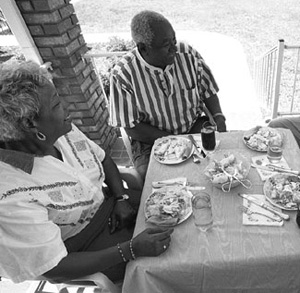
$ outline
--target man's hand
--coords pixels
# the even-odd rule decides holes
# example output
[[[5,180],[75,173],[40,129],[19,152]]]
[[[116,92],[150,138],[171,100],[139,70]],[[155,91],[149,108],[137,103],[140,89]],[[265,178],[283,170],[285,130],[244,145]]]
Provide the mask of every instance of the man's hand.
[[[137,211],[132,207],[128,201],[124,200],[120,201],[116,201],[114,208],[110,216],[109,223],[110,233],[114,233],[115,231],[131,225],[135,222]]]
[[[218,116],[214,117],[214,119],[217,125],[217,130],[220,132],[226,132],[226,126],[225,119],[224,117],[220,115],[221,116]]]

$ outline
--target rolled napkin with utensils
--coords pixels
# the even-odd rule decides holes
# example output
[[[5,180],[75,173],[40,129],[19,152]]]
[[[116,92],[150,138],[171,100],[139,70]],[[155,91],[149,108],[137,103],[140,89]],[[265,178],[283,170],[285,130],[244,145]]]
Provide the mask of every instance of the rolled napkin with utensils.
[[[183,177],[179,177],[177,178],[176,178],[165,180],[156,181],[152,182],[152,188],[157,189],[157,188],[168,187],[185,187],[189,190],[203,190],[206,188],[196,183],[187,181],[187,178]]]

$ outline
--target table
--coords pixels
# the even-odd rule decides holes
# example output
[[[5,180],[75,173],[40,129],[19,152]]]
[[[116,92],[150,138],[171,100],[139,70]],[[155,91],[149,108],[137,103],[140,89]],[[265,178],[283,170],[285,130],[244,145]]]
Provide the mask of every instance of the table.
[[[178,165],[164,165],[157,162],[152,155],[142,195],[135,231],[135,236],[151,224],[145,223],[144,204],[147,197],[151,192],[151,182],[185,176],[191,181],[196,182],[206,187],[206,191],[211,193],[214,219],[214,227],[209,233],[202,233],[195,228],[192,217],[175,227],[174,231],[171,237],[171,244],[168,250],[158,257],[144,257],[128,263],[123,286],[123,293],[152,293],[156,292],[171,293],[207,292],[211,293],[236,292],[300,292],[300,231],[295,221],[296,211],[287,212],[291,218],[290,222],[285,222],[282,227],[250,226],[242,225],[242,213],[240,209],[243,200],[237,194],[238,192],[249,193],[262,193],[263,184],[255,168],[251,169],[248,177],[254,185],[249,191],[241,186],[236,187],[229,193],[225,193],[214,187],[202,174],[209,161],[203,161],[200,165],[195,163],[190,159]],[[223,150],[230,149],[238,151],[249,158],[260,154],[247,148],[242,139],[243,131],[219,133],[217,137],[220,141],[219,149]],[[283,154],[292,169],[300,169],[300,151],[294,138],[289,130],[280,129],[285,138]]]

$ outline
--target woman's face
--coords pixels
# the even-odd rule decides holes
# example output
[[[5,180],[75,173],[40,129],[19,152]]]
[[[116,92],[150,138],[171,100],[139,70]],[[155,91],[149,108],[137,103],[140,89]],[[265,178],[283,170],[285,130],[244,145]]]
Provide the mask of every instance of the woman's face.
[[[43,133],[46,137],[48,143],[54,143],[58,138],[67,133],[72,129],[70,117],[68,113],[64,108],[53,84],[49,82],[44,86],[39,88],[38,92],[41,102],[41,107],[39,116],[36,120],[36,125],[39,132]]]

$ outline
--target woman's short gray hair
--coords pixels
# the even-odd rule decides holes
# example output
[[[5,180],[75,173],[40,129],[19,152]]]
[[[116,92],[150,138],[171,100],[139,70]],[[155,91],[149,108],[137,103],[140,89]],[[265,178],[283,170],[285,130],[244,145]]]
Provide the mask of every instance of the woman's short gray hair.
[[[38,93],[38,88],[43,86],[51,81],[52,77],[50,73],[44,68],[32,61],[23,61],[21,62],[14,61],[10,62],[7,62],[0,65],[0,141],[8,141],[19,140],[24,137],[24,127],[34,119],[38,117],[40,109],[40,99]]]
[[[152,42],[155,36],[154,33],[153,28],[153,24],[162,23],[169,23],[169,21],[162,15],[156,12],[148,10],[145,10],[140,12],[134,16],[131,22],[131,33],[133,41],[137,44],[142,43],[146,45],[151,47]]]

